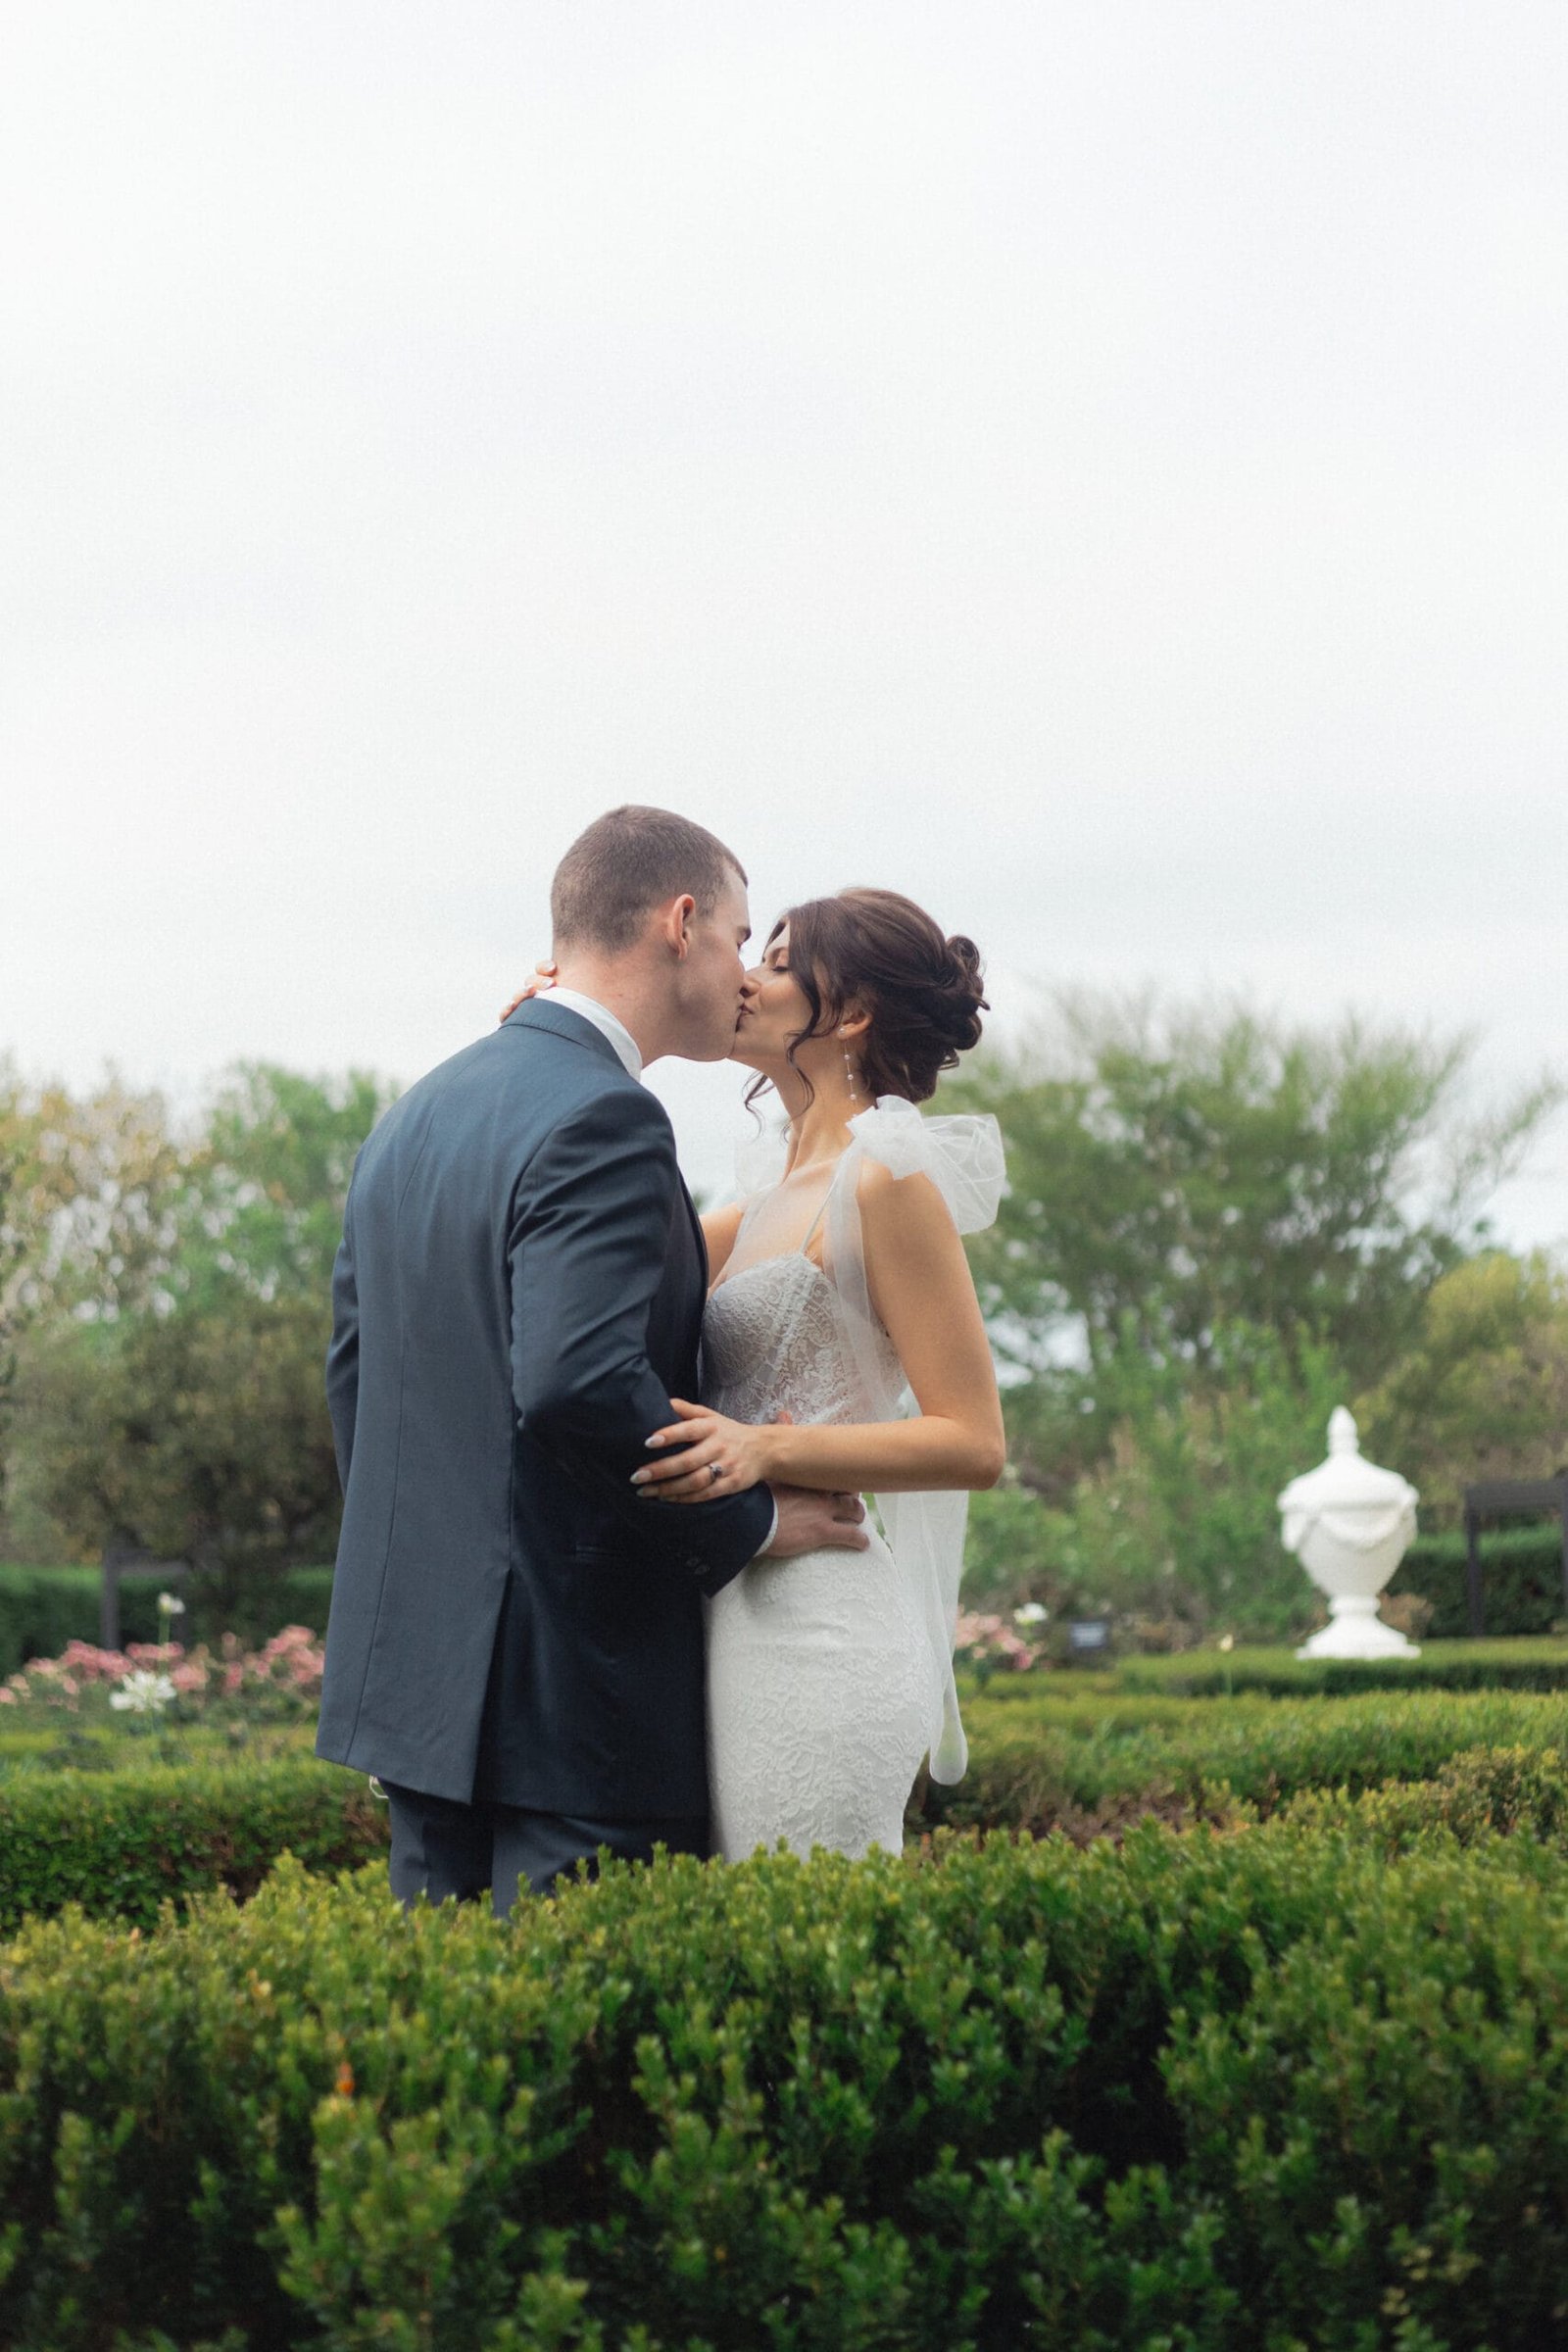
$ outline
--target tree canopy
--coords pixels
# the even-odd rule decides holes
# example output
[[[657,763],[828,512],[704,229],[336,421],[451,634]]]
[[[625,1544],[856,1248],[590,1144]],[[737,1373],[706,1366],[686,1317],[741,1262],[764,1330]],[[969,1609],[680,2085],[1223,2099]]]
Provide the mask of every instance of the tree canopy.
[[[1030,1376],[1073,1359],[1101,1374],[1131,1345],[1148,1358],[1205,1365],[1236,1323],[1271,1329],[1294,1356],[1307,1337],[1329,1348],[1358,1384],[1381,1377],[1410,1339],[1431,1287],[1481,1243],[1485,1202],[1532,1141],[1561,1091],[1546,1081],[1488,1116],[1467,1115],[1464,1097],[1472,1047],[1348,1019],[1331,1033],[1291,1027],[1235,1004],[1163,1011],[1153,1003],[1063,996],[1051,1026],[1014,1053],[990,1052],[943,1089],[943,1106],[994,1111],[1006,1139],[1010,1192],[995,1229],[975,1245],[974,1263],[1001,1354]]]

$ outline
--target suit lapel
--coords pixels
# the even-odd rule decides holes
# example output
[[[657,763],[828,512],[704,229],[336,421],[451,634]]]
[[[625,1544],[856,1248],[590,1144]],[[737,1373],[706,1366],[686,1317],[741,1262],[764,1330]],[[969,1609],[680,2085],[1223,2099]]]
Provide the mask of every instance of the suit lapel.
[[[703,1295],[706,1301],[710,1270],[705,1236],[698,1211],[683,1177],[681,1183],[682,1196],[695,1239],[702,1278]]]

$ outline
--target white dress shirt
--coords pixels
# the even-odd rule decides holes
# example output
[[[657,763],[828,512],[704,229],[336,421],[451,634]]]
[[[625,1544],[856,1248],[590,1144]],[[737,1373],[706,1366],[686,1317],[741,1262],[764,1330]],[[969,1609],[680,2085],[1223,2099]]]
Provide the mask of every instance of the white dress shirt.
[[[630,1076],[640,1082],[644,1065],[640,1050],[630,1033],[616,1016],[597,1001],[571,988],[555,985],[540,993],[543,999],[564,1005],[586,1020],[608,1039]]]
[[[644,1064],[640,1049],[622,1022],[599,1002],[578,991],[557,984],[541,992],[541,999],[564,1005],[587,1021],[610,1041],[630,1077],[641,1083]],[[778,1505],[774,1497],[772,1524],[763,1544],[754,1557],[763,1556],[778,1531]]]

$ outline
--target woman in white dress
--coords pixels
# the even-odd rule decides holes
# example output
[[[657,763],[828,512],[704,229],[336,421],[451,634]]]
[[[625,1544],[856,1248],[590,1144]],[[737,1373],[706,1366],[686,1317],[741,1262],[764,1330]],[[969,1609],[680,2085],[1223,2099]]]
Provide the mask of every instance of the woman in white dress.
[[[776,1089],[785,1123],[743,1154],[742,1199],[704,1217],[711,1284],[704,1330],[704,1403],[673,1399],[679,1420],[649,1438],[652,1459],[636,1479],[651,1507],[677,1507],[763,1482],[872,1495],[869,1547],[754,1561],[709,1604],[709,1715],[713,1846],[731,1860],[783,1840],[804,1856],[816,1844],[852,1855],[900,1846],[905,1808],[923,1756],[939,1783],[961,1779],[967,1758],[951,1664],[968,1493],[1000,1477],[1005,1446],[994,1368],[960,1236],[993,1222],[1004,1180],[1000,1136],[993,1118],[920,1115],[942,1073],[979,1040],[984,1000],[979,953],[897,893],[859,888],[798,906],[779,918],[747,984],[732,1057],[759,1073],[747,1101]]]
[[[677,1400],[678,1422],[650,1437],[655,1459],[636,1476],[652,1505],[677,1507],[764,1481],[875,1495],[870,1549],[754,1562],[710,1604],[709,1707],[714,1848],[733,1859],[783,1839],[804,1855],[816,1843],[851,1855],[899,1846],[908,1791],[925,1754],[938,1781],[958,1780],[966,1758],[951,1666],[967,1491],[994,1485],[1004,1463],[1003,1421],[992,1360],[960,1237],[993,1221],[1004,1179],[995,1120],[919,1115],[942,1071],[978,1041],[984,1001],[978,953],[895,892],[852,890],[797,906],[780,918],[748,981],[734,1054],[779,1095],[787,1123],[748,1155],[745,1198],[705,1217],[712,1284],[705,1328],[705,1403]]]

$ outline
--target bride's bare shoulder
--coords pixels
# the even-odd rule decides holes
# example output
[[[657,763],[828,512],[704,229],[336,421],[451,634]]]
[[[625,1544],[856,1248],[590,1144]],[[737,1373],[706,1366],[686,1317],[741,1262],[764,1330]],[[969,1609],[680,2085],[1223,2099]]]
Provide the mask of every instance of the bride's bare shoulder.
[[[900,1177],[884,1163],[866,1155],[856,1179],[856,1196],[863,1219],[870,1219],[879,1224],[900,1223],[912,1217],[918,1223],[939,1210],[946,1214],[941,1193],[930,1177],[916,1170]]]

